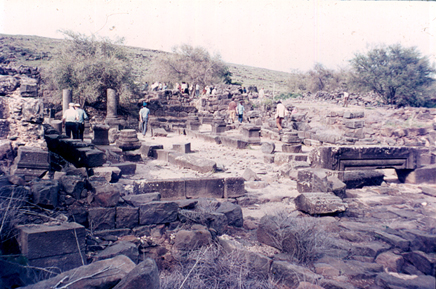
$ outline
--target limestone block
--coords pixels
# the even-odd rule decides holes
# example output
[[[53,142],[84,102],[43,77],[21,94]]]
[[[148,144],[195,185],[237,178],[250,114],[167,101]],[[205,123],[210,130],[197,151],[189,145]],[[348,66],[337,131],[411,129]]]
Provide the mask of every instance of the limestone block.
[[[200,179],[185,179],[186,198],[197,198],[201,197],[206,198],[224,198],[224,180],[219,178],[202,178]]]
[[[116,228],[133,228],[138,225],[139,217],[139,208],[127,207],[116,207]]]
[[[108,259],[115,257],[119,255],[124,255],[128,257],[135,263],[139,262],[138,261],[139,254],[137,246],[134,243],[125,241],[122,241],[118,243],[108,247],[93,257],[94,262],[99,260]]]
[[[154,192],[156,193],[150,193],[134,195],[128,195],[123,197],[124,200],[129,204],[135,207],[140,207],[140,206],[153,201],[159,201],[161,200],[161,196],[160,193]]]
[[[148,258],[140,263],[123,278],[113,289],[136,289],[140,288],[155,289],[160,289],[160,282],[158,268],[154,260],[150,258]]]
[[[274,163],[277,165],[281,165],[289,163],[293,161],[307,161],[308,159],[308,154],[294,153],[275,153],[274,156]]]
[[[174,202],[158,201],[154,201],[149,203],[142,205],[139,210],[139,224],[141,225],[160,224],[173,222],[177,220],[178,205]]]
[[[78,241],[81,250],[84,250],[85,244],[85,229],[82,225],[75,223],[62,223],[64,224],[51,226],[49,225],[23,225],[17,226],[18,232],[18,240],[22,254],[26,256],[29,259],[35,259],[45,257],[74,253],[78,253]]]
[[[88,222],[90,227],[94,230],[104,230],[111,229],[115,228],[115,208],[114,208],[93,207],[95,208],[90,208],[88,211]]]
[[[329,193],[303,193],[296,197],[294,201],[298,210],[308,213],[312,215],[330,214],[334,213],[343,212],[347,209],[348,205],[345,203],[338,197],[333,194]]]
[[[194,155],[182,155],[175,158],[176,164],[180,167],[191,169],[197,171],[201,173],[215,172],[216,170],[216,162],[213,161],[208,159],[198,157]]]
[[[261,149],[262,153],[266,154],[270,154],[274,153],[275,149],[275,144],[272,142],[264,142],[263,144],[262,142]]]

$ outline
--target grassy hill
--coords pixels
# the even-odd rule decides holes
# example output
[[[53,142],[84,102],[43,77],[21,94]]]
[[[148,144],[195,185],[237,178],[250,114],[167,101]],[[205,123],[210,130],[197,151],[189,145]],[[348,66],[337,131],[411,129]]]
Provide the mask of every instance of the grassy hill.
[[[43,68],[48,66],[60,44],[66,40],[55,39],[36,36],[12,35],[0,34],[0,60],[5,59],[11,60],[24,65]],[[236,64],[227,64],[232,75],[232,81],[241,83],[246,87],[253,85],[259,88],[263,87],[278,94],[287,91],[287,82],[289,77],[289,73]],[[127,50],[133,60],[134,69],[137,75],[142,78],[150,77],[148,68],[152,60],[160,54],[165,52],[135,47],[126,46]]]

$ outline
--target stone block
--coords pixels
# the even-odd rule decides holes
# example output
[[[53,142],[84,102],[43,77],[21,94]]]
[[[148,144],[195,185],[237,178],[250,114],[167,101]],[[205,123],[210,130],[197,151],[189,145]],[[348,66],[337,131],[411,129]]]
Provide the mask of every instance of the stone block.
[[[300,145],[282,144],[282,152],[287,153],[302,153],[302,147],[301,143]]]
[[[431,184],[436,184],[436,164],[432,164],[434,165],[429,165],[419,168],[418,168],[413,171],[409,173],[405,179],[405,183],[416,184],[426,183]]]
[[[408,252],[403,255],[404,259],[409,262],[414,266],[420,271],[426,275],[436,276],[435,275],[435,271],[436,259],[435,257],[420,251],[415,251],[411,252]]]
[[[346,120],[348,121],[344,121],[343,123],[346,128],[355,129],[364,127],[364,121],[362,120]]]
[[[320,146],[323,144],[319,141],[314,139],[304,139],[303,141],[304,145],[309,146]]]
[[[404,263],[404,258],[400,255],[394,254],[393,252],[387,251],[389,252],[384,252],[378,255],[375,260],[376,263],[382,265],[385,269],[386,270],[390,272],[395,272],[400,273],[402,269],[402,267]]]
[[[199,179],[185,179],[186,198],[224,198],[224,180],[220,178],[203,178]]]
[[[93,169],[94,175],[98,177],[101,177],[105,178],[107,182],[115,183],[116,182],[120,179],[121,175],[121,169],[117,167],[97,167]]]
[[[44,150],[32,147],[24,146],[19,146],[18,149],[17,156],[14,162],[17,168],[31,169],[44,170],[49,170],[49,152]]]
[[[397,277],[391,274],[382,272],[384,273],[378,273],[375,279],[375,284],[382,288],[411,288],[430,289],[434,289],[436,285],[435,277],[431,276],[418,276],[414,278],[409,278],[405,277],[411,275],[404,275],[405,278],[401,278],[402,276]]]
[[[261,144],[260,133],[261,128],[258,126],[246,125],[242,127],[242,136],[245,141],[250,144]]]
[[[178,144],[173,144],[172,150],[176,151],[176,152],[185,154],[186,153],[191,153],[191,143],[180,143]]]
[[[223,136],[220,137],[222,144],[228,147],[238,149],[244,149],[248,146],[248,142],[244,140]]]
[[[273,154],[275,150],[275,144],[272,142],[264,142],[263,144],[262,142],[261,149],[262,153],[267,154]]]
[[[75,253],[65,254],[61,255],[46,257],[39,258],[35,259],[28,259],[27,264],[31,266],[42,268],[51,268],[55,267],[62,271],[67,271],[79,267],[83,265],[81,255],[77,252]],[[84,255],[85,251],[82,251],[83,259],[86,263]],[[80,248],[84,250],[86,248]]]
[[[93,125],[93,130],[94,134],[93,138],[92,143],[96,145],[109,145],[109,139],[108,132],[110,128],[108,125],[95,125],[94,127]]]
[[[298,210],[302,211],[309,214],[314,215],[331,214],[346,211],[348,205],[345,203],[338,197],[331,193],[303,193],[296,197],[294,201]]]
[[[94,205],[102,207],[114,207],[118,204],[120,197],[120,193],[118,188],[110,184],[107,184],[103,186],[97,186],[95,189],[94,199],[92,203]]]
[[[224,214],[227,218],[227,224],[231,226],[240,227],[244,226],[243,225],[243,217],[242,210],[240,206],[229,202],[223,202],[215,212]]]
[[[313,284],[316,284],[319,279],[320,281],[323,277],[310,271],[309,269],[296,265],[290,263],[285,261],[273,261],[271,267],[271,272],[276,279],[286,283],[288,285],[286,286],[297,287],[301,280],[304,280]]]
[[[264,154],[264,163],[271,164],[269,163],[274,163],[275,157],[275,155],[273,154]]]
[[[128,195],[123,197],[123,198],[126,202],[134,207],[140,207],[140,206],[153,201],[160,201],[161,197],[160,193],[154,192],[156,193],[151,193],[132,195]]]
[[[158,149],[156,150],[157,158],[157,159],[163,161],[168,162],[169,156],[169,155],[171,152],[170,150]]]
[[[197,171],[201,173],[215,172],[216,170],[216,162],[213,161],[208,159],[198,157],[194,155],[180,155],[182,156],[177,156],[175,159],[176,165],[183,168],[186,168]]]
[[[135,289],[139,288],[156,289],[160,289],[160,282],[158,268],[155,261],[151,258],[147,258],[147,259],[140,263],[123,278],[113,289]]]
[[[116,228],[133,228],[137,226],[138,225],[139,217],[139,208],[127,207],[116,207]]]
[[[39,259],[47,257],[60,256],[66,254],[79,254],[79,245],[81,252],[85,252],[85,229],[82,225],[75,223],[64,223],[60,225],[25,225],[17,226],[18,234],[18,242],[20,246],[21,253],[29,259]]]
[[[47,206],[55,209],[58,205],[58,199],[60,187],[58,181],[46,180],[41,180],[31,184],[30,189],[32,196],[33,203],[42,206]]]
[[[155,158],[155,160],[158,156],[156,151],[160,149],[163,149],[163,145],[155,144],[142,143],[142,145],[140,149],[141,154],[144,159],[147,157]]]
[[[89,225],[92,230],[101,230],[114,229],[115,227],[115,221],[116,209],[114,208],[110,208],[96,207],[94,208],[90,208],[88,211],[88,221]]]
[[[289,163],[293,161],[307,161],[308,159],[308,154],[294,153],[275,153],[274,156],[274,163],[277,165],[281,165]]]
[[[224,181],[224,198],[235,198],[243,196],[246,194],[245,185],[245,181],[243,178],[239,177],[231,177],[229,178],[225,178]]]
[[[159,201],[154,201],[141,206],[139,210],[139,225],[161,224],[173,222],[177,220],[178,205],[174,202],[168,202],[164,201],[158,202]]]
[[[347,119],[362,118],[364,117],[364,111],[345,111],[343,115],[343,118]]]
[[[185,185],[185,179],[164,179],[166,180],[148,181],[143,181],[135,183],[134,190],[134,194],[142,194],[154,192],[159,192],[162,199],[184,199],[186,190]]]
[[[341,179],[346,185],[348,190],[349,189],[361,188],[365,186],[379,186],[384,180],[384,175],[382,172],[373,170],[354,170],[352,171],[344,171],[342,175]]]
[[[78,159],[82,161],[77,163],[78,168],[79,167],[98,167],[103,165],[106,161],[106,154],[102,151],[97,149],[93,149],[88,147],[83,147],[85,148],[79,148],[77,149],[78,155]]]
[[[167,137],[168,133],[164,130],[166,129],[160,128],[153,128],[152,131],[152,135],[155,137]]]
[[[396,235],[390,234],[389,233],[377,230],[378,231],[374,231],[374,237],[392,245],[393,246],[400,249],[404,251],[408,251],[410,246],[410,241],[407,240]]]
[[[199,230],[194,230],[190,231],[186,230],[181,230],[176,233],[174,241],[174,246],[179,250],[194,250],[199,248],[210,244],[212,240],[212,236],[208,230],[201,229]]]
[[[85,189],[85,180],[84,178],[80,176],[70,175],[63,175],[59,180],[60,186],[66,193],[66,194],[70,195],[76,199],[80,199],[82,191]]]
[[[138,261],[139,254],[137,246],[134,243],[125,241],[120,242],[108,247],[102,251],[96,254],[93,258],[93,262],[100,260],[109,259],[115,257],[119,255],[124,255],[128,257],[135,263],[139,262]]]
[[[120,169],[122,175],[133,175],[135,174],[137,165],[135,163],[131,162],[123,162],[125,163],[112,164],[112,167],[115,167]]]

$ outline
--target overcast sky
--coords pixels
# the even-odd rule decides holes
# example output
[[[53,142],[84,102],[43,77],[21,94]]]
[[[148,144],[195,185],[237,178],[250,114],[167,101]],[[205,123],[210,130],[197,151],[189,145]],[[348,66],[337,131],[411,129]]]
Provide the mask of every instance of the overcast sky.
[[[365,52],[377,45],[401,43],[405,47],[416,46],[421,53],[430,57],[432,62],[436,62],[436,2],[402,1],[362,1],[238,0],[48,0],[0,0],[0,33],[9,34],[34,35],[56,38],[64,38],[58,30],[71,30],[89,35],[95,34],[112,38],[125,37],[125,45],[168,51],[175,45],[186,43],[195,46],[203,46],[211,53],[219,52],[225,62],[241,64],[289,72],[293,69],[309,70],[317,61],[330,68],[345,67],[356,52]]]

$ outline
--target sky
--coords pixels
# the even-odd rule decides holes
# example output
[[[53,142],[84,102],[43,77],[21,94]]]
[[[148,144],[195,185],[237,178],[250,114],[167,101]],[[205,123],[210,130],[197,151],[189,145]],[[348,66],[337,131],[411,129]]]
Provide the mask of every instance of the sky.
[[[225,62],[240,64],[288,72],[295,70],[305,71],[310,69],[318,62],[331,69],[345,68],[356,53],[364,53],[373,48],[383,45],[390,45],[399,43],[405,47],[416,46],[423,56],[428,56],[432,63],[436,63],[436,2],[420,1],[387,1],[273,0],[98,0],[0,0],[0,33],[16,35],[34,35],[55,38],[65,38],[59,30],[68,30],[88,35],[93,34],[114,39],[124,36],[126,45],[158,50],[169,51],[176,45],[187,44],[204,47],[212,54],[219,53]]]

